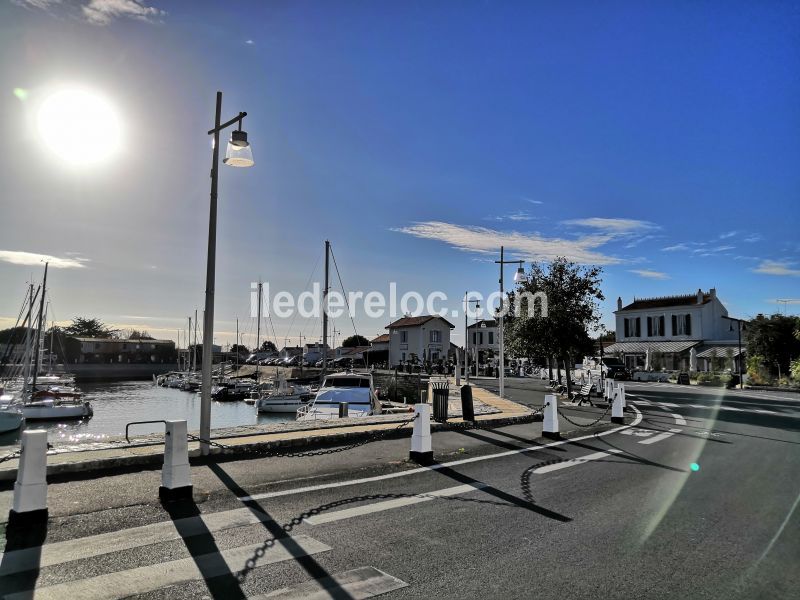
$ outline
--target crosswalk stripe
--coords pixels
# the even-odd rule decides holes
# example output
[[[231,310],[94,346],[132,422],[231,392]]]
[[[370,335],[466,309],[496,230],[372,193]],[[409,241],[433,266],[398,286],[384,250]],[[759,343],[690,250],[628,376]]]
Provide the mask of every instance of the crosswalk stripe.
[[[344,593],[354,600],[363,600],[399,589],[407,587],[407,583],[373,567],[362,567],[326,577],[305,582],[298,585],[251,597],[250,600],[328,600],[334,596],[331,591],[336,590]]]
[[[574,466],[595,460],[610,456],[612,454],[623,452],[621,449],[612,449],[607,451],[594,453],[578,458],[566,460],[558,463],[537,468],[533,470],[533,473],[540,474],[558,470]]]
[[[671,429],[667,432],[664,432],[660,434],[654,436],[640,441],[637,443],[644,444],[652,444],[661,441],[670,437],[677,433],[679,433],[683,430],[679,429]]]
[[[672,413],[671,417],[672,416],[676,423],[676,425],[686,425],[687,423],[684,417],[681,415],[677,413]]]
[[[393,499],[341,510],[306,518],[305,522],[311,525],[318,525],[364,515],[371,514],[401,507],[408,506],[432,500],[436,498],[447,497],[478,490],[487,485],[478,483],[474,485],[467,484],[439,490],[422,494],[418,494],[407,497]]]
[[[241,570],[262,544],[256,544],[198,556],[160,563],[63,583],[5,595],[6,600],[34,599],[39,600],[62,600],[69,599],[92,600],[105,600],[145,593],[169,586],[198,579],[214,577]],[[291,537],[292,549],[287,548],[287,540],[280,540],[271,548],[267,549],[257,564],[261,566],[332,550],[328,545],[304,535]]]
[[[248,508],[240,508],[232,510],[155,523],[112,532],[46,544],[44,546],[12,551],[0,556],[2,567],[0,575],[10,574],[27,570],[35,566],[45,567],[80,559],[84,559],[172,540],[249,525],[270,520],[266,515],[256,513]]]

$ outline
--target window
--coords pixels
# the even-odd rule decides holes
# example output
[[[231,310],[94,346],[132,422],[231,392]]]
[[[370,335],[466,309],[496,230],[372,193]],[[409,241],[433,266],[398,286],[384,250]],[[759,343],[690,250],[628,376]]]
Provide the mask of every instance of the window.
[[[404,361],[406,360],[406,353],[404,352],[402,352],[401,356],[401,360]]]
[[[624,337],[641,337],[641,318],[639,317],[624,318]]]
[[[477,345],[477,333],[475,332],[473,332],[472,337],[472,343],[473,345]]]
[[[672,335],[691,335],[691,314],[683,314],[681,315],[672,315]]]
[[[408,331],[404,330],[400,332],[400,342],[403,343],[407,343],[408,339]]]
[[[483,345],[483,332],[479,332],[479,345]]]
[[[663,316],[659,316],[657,317],[647,317],[647,333],[648,337],[658,337],[664,335],[664,330],[665,320]]]
[[[441,341],[441,331],[437,330],[431,330],[430,333],[430,342],[435,343],[440,343]]]
[[[492,331],[488,332],[488,341],[489,345],[493,345],[494,343],[494,332],[490,332]]]

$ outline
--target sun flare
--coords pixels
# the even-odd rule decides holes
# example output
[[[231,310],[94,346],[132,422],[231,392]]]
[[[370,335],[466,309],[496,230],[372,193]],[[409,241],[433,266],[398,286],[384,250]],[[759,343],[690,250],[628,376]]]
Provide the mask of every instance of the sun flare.
[[[78,166],[93,165],[107,160],[117,153],[121,144],[122,127],[117,113],[113,105],[100,95],[89,91],[77,89],[63,89],[48,96],[42,103],[38,112],[38,127],[39,133],[47,147],[61,159],[68,163]]]

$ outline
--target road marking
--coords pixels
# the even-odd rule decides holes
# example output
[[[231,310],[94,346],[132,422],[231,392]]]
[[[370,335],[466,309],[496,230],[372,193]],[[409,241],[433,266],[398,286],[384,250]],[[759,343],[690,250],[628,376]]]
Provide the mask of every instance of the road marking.
[[[307,518],[303,521],[311,525],[317,525],[375,513],[420,503],[444,497],[449,497],[474,491],[484,488],[487,484],[476,483],[475,485],[467,484],[420,494],[373,503],[323,514]]]
[[[659,405],[660,406],[662,407],[675,408],[679,407],[679,405],[674,403],[660,402]]]
[[[687,423],[685,419],[682,415],[676,413],[672,413],[671,415],[674,419],[676,423],[676,425],[686,425]]]
[[[679,433],[683,430],[679,429],[671,429],[667,432],[664,432],[655,436],[654,437],[639,441],[640,444],[652,444],[661,441],[670,437],[677,433]]]
[[[634,402],[638,403],[636,404],[647,405],[651,405],[652,403],[648,400],[638,400]]]
[[[601,432],[573,438],[551,442],[545,444],[523,448],[483,456],[457,460],[444,463],[437,463],[427,467],[414,468],[401,472],[316,485],[271,492],[267,492],[239,497],[242,502],[271,498],[343,487],[404,477],[450,467],[537,451],[585,440],[602,437],[634,427],[640,423],[643,417],[642,413],[635,406],[631,406],[637,415],[629,425],[625,425]]]
[[[192,536],[250,525],[271,519],[262,513],[258,515],[248,508],[240,508],[232,510],[155,523],[122,530],[45,544],[44,546],[12,551],[0,556],[2,564],[2,575],[24,571],[37,567],[45,567],[76,560],[89,558],[111,553]]]
[[[624,452],[620,449],[612,449],[602,452],[598,452],[578,458],[566,460],[558,463],[537,468],[533,470],[533,473],[539,474],[546,473],[574,466],[586,463],[587,462],[604,458],[617,453]]]
[[[631,429],[624,431],[620,432],[621,434],[626,435],[642,437],[647,437],[656,433],[652,430],[646,429],[640,429]]]
[[[35,588],[36,600],[61,600],[75,598],[83,600],[103,600],[130,596],[193,580],[213,577],[240,570],[263,544],[256,544],[203,555],[155,564],[44,587]],[[328,551],[332,548],[303,534],[289,538],[293,544],[287,549],[287,539],[279,539],[276,545],[266,550],[256,565],[261,566]],[[5,596],[6,600],[21,600],[33,597],[30,589]]]
[[[766,409],[755,409],[755,412],[759,413],[768,414],[776,414],[776,411],[774,411]]]
[[[373,567],[362,567],[330,576],[305,582],[294,586],[255,596],[251,596],[249,600],[267,600],[271,599],[286,600],[327,600],[335,596],[331,591],[343,592],[350,598],[357,600],[363,600],[399,589],[407,587],[407,583]]]

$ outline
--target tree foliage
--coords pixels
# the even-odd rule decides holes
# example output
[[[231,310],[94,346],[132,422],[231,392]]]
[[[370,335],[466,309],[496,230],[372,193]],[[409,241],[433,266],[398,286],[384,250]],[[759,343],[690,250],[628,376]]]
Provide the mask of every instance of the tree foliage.
[[[240,355],[248,355],[250,352],[246,346],[238,344],[233,344],[230,348],[230,352],[235,354],[237,353]]]
[[[64,328],[64,333],[69,336],[80,337],[103,338],[111,338],[118,331],[109,328],[100,320],[96,318],[80,317],[75,317],[70,325]]]
[[[364,346],[369,346],[369,342],[364,336],[358,335],[353,335],[343,340],[341,346],[345,348],[350,348]]]
[[[276,346],[273,342],[269,340],[265,340],[261,345],[258,352],[269,352],[276,353],[278,350]]]
[[[746,339],[748,356],[763,356],[763,367],[767,369],[770,374],[777,375],[779,364],[781,374],[788,373],[791,359],[797,358],[800,354],[800,341],[795,333],[800,327],[800,318],[786,315],[774,314],[769,317],[759,313],[756,318],[747,323],[743,333]]]

